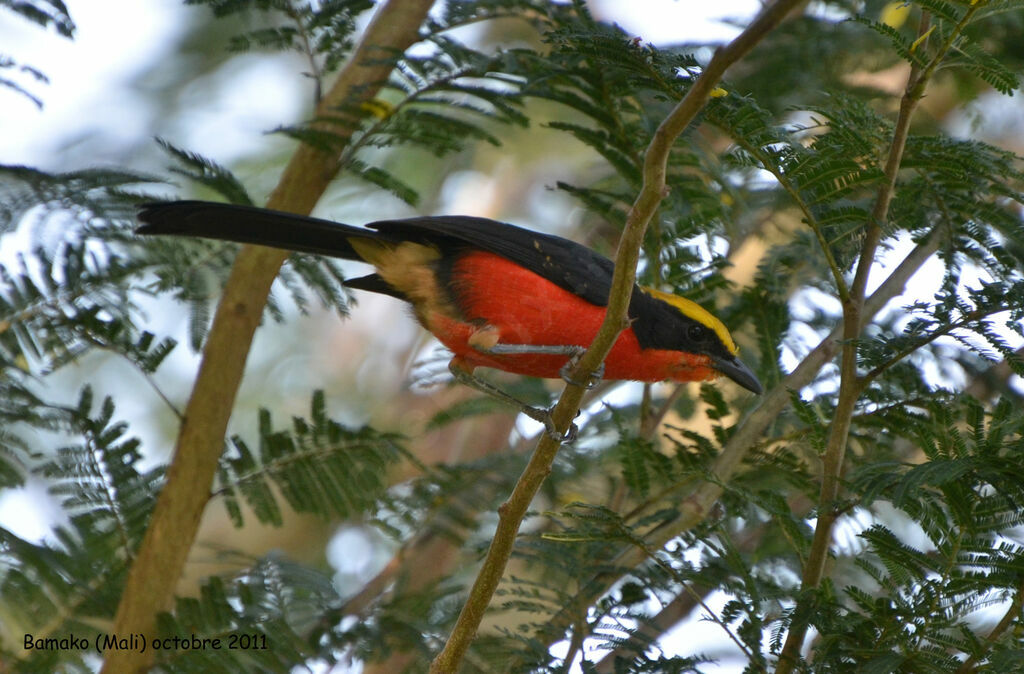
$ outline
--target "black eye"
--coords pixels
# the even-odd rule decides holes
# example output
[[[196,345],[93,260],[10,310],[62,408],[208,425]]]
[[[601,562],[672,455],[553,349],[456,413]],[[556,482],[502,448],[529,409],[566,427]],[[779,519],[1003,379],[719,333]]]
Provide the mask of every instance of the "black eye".
[[[693,342],[701,342],[707,339],[710,331],[703,325],[696,324],[689,326],[687,333],[688,339]]]

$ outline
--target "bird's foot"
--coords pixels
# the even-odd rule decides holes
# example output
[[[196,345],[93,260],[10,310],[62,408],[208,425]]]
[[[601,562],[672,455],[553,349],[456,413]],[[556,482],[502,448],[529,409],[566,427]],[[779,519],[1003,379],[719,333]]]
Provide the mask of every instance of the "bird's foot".
[[[579,350],[571,355],[568,361],[560,368],[559,373],[563,380],[572,385],[580,386],[587,390],[591,390],[597,386],[603,378],[605,371],[605,364],[602,362],[594,372],[590,373],[586,379],[581,381],[576,379],[572,376],[572,371],[586,352],[586,349],[582,347],[577,347]]]
[[[526,415],[545,426],[545,431],[546,435],[560,444],[572,444],[577,438],[579,430],[576,424],[571,421],[568,429],[564,434],[559,431],[556,426],[551,414],[551,410],[523,405],[522,412]]]

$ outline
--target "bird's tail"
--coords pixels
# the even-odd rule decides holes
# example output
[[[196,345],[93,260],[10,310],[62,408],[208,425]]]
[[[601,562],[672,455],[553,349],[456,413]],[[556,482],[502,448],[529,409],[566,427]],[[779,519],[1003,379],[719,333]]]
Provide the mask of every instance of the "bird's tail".
[[[327,255],[344,259],[364,260],[365,256],[358,251],[372,249],[391,239],[374,231],[310,217],[253,207],[202,201],[177,201],[146,203],[137,214],[141,223],[135,233],[146,235],[177,235],[255,244],[295,251]]]

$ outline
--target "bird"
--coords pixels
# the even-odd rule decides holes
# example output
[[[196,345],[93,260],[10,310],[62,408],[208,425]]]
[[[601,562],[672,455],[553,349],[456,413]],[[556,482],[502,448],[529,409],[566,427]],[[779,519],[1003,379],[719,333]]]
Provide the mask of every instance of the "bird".
[[[416,320],[453,354],[448,367],[457,380],[520,407],[523,412],[544,424],[549,434],[558,436],[548,411],[526,405],[473,373],[480,367],[540,378],[565,378],[596,335],[605,315],[615,265],[609,258],[568,239],[481,217],[459,215],[425,216],[375,221],[361,227],[252,206],[192,200],[143,203],[139,208],[137,234],[195,237],[252,244],[370,263],[375,273],[345,280],[346,287],[392,296],[410,304]],[[628,312],[628,327],[621,332],[596,376],[582,385],[592,386],[597,379],[660,382],[707,381],[723,376],[757,395],[763,391],[756,374],[738,358],[738,349],[725,325],[700,305],[681,296],[633,284]],[[557,439],[571,441],[574,427]]]

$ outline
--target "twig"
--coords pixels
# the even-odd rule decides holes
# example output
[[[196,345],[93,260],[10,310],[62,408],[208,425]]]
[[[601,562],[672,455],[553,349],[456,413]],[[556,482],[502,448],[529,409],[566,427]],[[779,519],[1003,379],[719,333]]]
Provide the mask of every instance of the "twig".
[[[798,189],[788,175],[778,168],[769,158],[766,152],[742,139],[736,139],[735,142],[757,160],[771,174],[802,213],[804,221],[812,231],[816,238],[831,271],[838,295],[841,301],[849,297],[849,290],[841,269],[835,257],[830,243],[827,239],[821,224],[815,216],[809,204],[803,198]]]
[[[198,530],[199,521],[207,501],[223,445],[225,432],[255,330],[260,321],[271,284],[288,253],[257,246],[245,246],[236,258],[208,336],[199,372],[179,433],[175,453],[150,523],[128,575],[115,620],[114,634],[154,634],[157,613],[170,608],[174,590]],[[394,66],[379,55],[401,53],[418,39],[418,32],[432,4],[432,0],[390,0],[379,10],[352,57],[318,107],[318,115],[325,116],[342,104],[372,99]],[[302,144],[292,157],[268,203],[268,207],[299,213],[309,213],[336,173],[335,156]],[[108,653],[102,673],[141,672],[152,664],[153,650],[122,649]]]
[[[620,240],[605,319],[598,333],[572,374],[574,380],[583,381],[600,366],[621,331],[625,328],[629,301],[634,284],[640,248],[648,221],[666,194],[667,157],[675,140],[703,108],[726,69],[745,55],[804,0],[780,0],[765,10],[731,43],[718,51],[684,97],[657,129],[644,155],[643,186],[627,217],[625,230]],[[548,474],[560,444],[545,433],[507,501],[499,509],[499,522],[486,557],[447,643],[430,666],[431,674],[447,674],[458,670],[504,572],[520,525],[533,498]],[[564,433],[579,409],[585,391],[582,386],[568,385],[551,412],[557,430]]]
[[[643,417],[640,430],[640,436],[645,439],[651,440],[655,433],[667,415],[672,409],[677,401],[686,389],[686,384],[676,384],[671,392],[661,403],[660,407],[656,410],[651,412]]]
[[[302,46],[301,51],[309,62],[310,70],[307,74],[314,82],[314,96],[313,101],[314,105],[319,104],[322,96],[323,74],[316,58],[316,54],[310,39],[306,24],[293,5],[288,5],[283,11],[296,26],[296,32],[300,39]]]
[[[584,641],[588,632],[588,626],[587,615],[585,611],[582,611],[577,614],[568,649],[563,661],[562,671],[566,674],[570,674],[572,667],[574,661],[582,649]]]
[[[1010,310],[1012,306],[1008,304],[994,307],[983,310],[975,310],[967,313],[959,320],[942,326],[930,333],[924,335],[892,356],[886,361],[859,378],[858,386],[862,391],[872,381],[910,355],[923,347],[952,332],[996,313]]]
[[[182,412],[159,386],[152,374],[145,369],[142,364],[129,357],[109,344],[94,338],[86,332],[82,335],[82,339],[87,342],[96,349],[104,350],[110,353],[121,357],[136,369],[146,382],[177,418],[180,422],[184,416]]]
[[[691,614],[698,606],[702,606],[707,597],[717,588],[706,585],[687,583],[674,599],[663,607],[655,616],[639,623],[629,637],[614,650],[601,657],[594,669],[599,674],[613,674],[617,660],[627,660],[633,657],[632,653],[638,652],[653,642]]]

